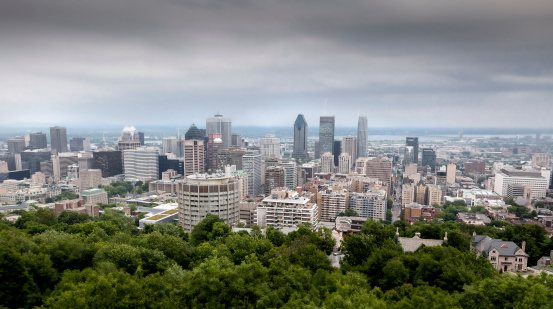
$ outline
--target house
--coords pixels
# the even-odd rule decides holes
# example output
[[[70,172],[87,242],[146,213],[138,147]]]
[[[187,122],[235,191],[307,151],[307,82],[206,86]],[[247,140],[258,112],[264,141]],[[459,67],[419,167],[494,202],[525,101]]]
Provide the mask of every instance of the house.
[[[418,231],[413,238],[405,237],[399,237],[399,228],[397,228],[396,233],[396,237],[399,243],[402,247],[405,252],[414,252],[419,249],[422,245],[427,246],[441,246],[448,241],[447,236],[447,231],[443,240],[439,239],[424,239],[420,238],[420,234]]]
[[[493,239],[488,236],[482,235],[474,235],[471,245],[473,250],[475,250],[478,256],[483,255],[488,258],[488,259],[497,270],[518,272],[527,271],[528,256],[525,252],[525,247],[526,243],[524,240],[521,248],[513,242],[509,241],[504,241],[500,239]]]
[[[551,250],[550,255],[551,256],[544,256],[538,260],[537,265],[538,266],[551,267],[551,262],[553,259],[553,250]]]

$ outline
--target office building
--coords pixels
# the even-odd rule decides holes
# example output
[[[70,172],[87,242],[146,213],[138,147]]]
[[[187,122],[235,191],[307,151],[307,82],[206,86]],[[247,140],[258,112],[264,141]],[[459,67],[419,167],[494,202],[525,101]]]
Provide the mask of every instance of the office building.
[[[185,134],[185,140],[200,140],[204,141],[205,137],[205,136],[202,131],[199,130],[195,124],[192,124],[188,130]]]
[[[294,146],[293,150],[292,157],[298,161],[306,161],[308,158],[308,125],[303,115],[299,114],[294,124]]]
[[[445,196],[446,196],[447,190],[447,172],[445,171],[440,171],[436,172],[436,179],[435,184],[439,186],[442,190],[442,195]]]
[[[203,174],[205,171],[205,155],[204,151],[205,149],[203,140],[183,140],[184,152],[184,176],[196,174]]]
[[[218,169],[217,158],[218,160],[218,152],[223,149],[224,149],[224,145],[222,139],[222,134],[211,134],[208,136],[207,155],[207,163],[206,170],[210,173],[215,173]]]
[[[333,153],[334,159],[334,165],[337,166],[338,166],[338,160],[341,153],[342,146],[342,142],[340,141],[334,141]]]
[[[367,177],[372,178],[378,178],[378,180],[385,183],[390,184],[391,180],[392,162],[385,158],[372,158],[374,159],[367,160],[365,164],[365,173]]]
[[[79,179],[79,169],[78,164],[72,164],[74,165],[69,165],[67,168],[67,180],[75,180]]]
[[[51,154],[49,151],[39,150],[28,150],[20,153],[21,159],[21,165],[22,169],[29,170],[31,174],[41,171],[40,163],[52,160],[51,159]]]
[[[270,158],[268,157],[274,156],[277,158],[281,158],[280,140],[275,135],[269,134],[267,135],[261,139],[260,146],[260,150],[262,158],[263,159]]]
[[[246,149],[223,149],[218,151],[217,156],[217,169],[223,171],[224,171],[226,166],[228,165],[232,166],[236,166],[236,170],[243,170],[243,163],[242,161],[243,157],[246,153]]]
[[[269,196],[272,190],[279,188],[284,187],[284,169],[280,166],[270,166],[265,169],[265,173],[264,194],[265,196]]]
[[[368,123],[367,116],[364,114],[360,114],[359,117],[358,121],[357,136],[357,155],[358,156],[353,158],[356,159],[358,158],[356,157],[368,157]]]
[[[140,147],[135,149],[130,149],[123,151],[123,169],[125,176],[125,180],[157,180],[159,177],[159,154],[157,148],[149,147]]]
[[[421,181],[416,185],[415,190],[415,199],[414,201],[418,204],[422,205],[426,205],[427,203],[427,187],[425,183]],[[406,203],[404,204],[408,204],[410,203]]]
[[[352,164],[352,156],[348,153],[343,153],[339,156],[338,173],[343,174],[349,174],[351,170]]]
[[[231,145],[232,126],[231,119],[224,117],[220,114],[217,114],[213,117],[206,119],[206,131],[208,136],[211,134],[221,134],[222,136],[223,144],[225,149],[229,148]]]
[[[100,186],[102,182],[102,171],[99,169],[88,169],[86,170],[80,170],[79,175],[80,186],[80,190],[83,191],[90,188],[98,188],[99,184]]]
[[[494,192],[505,198],[509,197],[508,189],[510,184],[513,191],[514,185],[521,185],[525,188],[531,191],[531,199],[546,197],[546,191],[549,185],[550,175],[549,171],[527,171],[517,170],[501,169],[501,171],[495,175],[495,181]]]
[[[334,157],[330,152],[326,152],[321,156],[320,161],[320,169],[321,173],[334,173],[335,166],[334,163]]]
[[[455,184],[456,180],[456,164],[451,163],[447,165],[447,183],[450,184]]]
[[[541,168],[545,168],[549,167],[549,158],[548,154],[544,153],[536,153],[532,155],[532,165],[533,167],[538,169]]]
[[[403,165],[406,166],[410,164],[416,164],[414,161],[414,147],[410,146],[406,146],[405,149],[404,156]]]
[[[241,135],[236,133],[232,133],[231,138],[231,146],[241,148],[243,147],[242,138],[242,136]]]
[[[421,166],[426,167],[426,166],[430,166],[433,173],[434,172],[436,171],[436,155],[435,151],[431,148],[423,148],[422,151],[422,162]]]
[[[413,148],[413,161],[408,163],[417,163],[418,165],[419,146],[419,142],[418,137],[407,137],[406,140],[406,146],[414,147]]]
[[[70,140],[70,148],[71,152],[89,151],[91,150],[90,139],[88,138],[79,137],[75,137]]]
[[[174,154],[176,154],[177,148],[177,139],[174,137],[164,137],[162,140],[162,153],[165,154],[169,153]]]
[[[410,204],[414,202],[415,200],[415,187],[411,184],[406,184],[402,185],[402,206],[405,206],[406,204]]]
[[[284,170],[284,187],[289,188],[287,189],[294,190],[298,185],[298,166],[296,162],[294,161],[288,161],[280,164],[280,165]]]
[[[102,177],[106,178],[118,175],[123,174],[123,168],[122,151],[101,151],[99,152],[94,152],[93,157],[94,167],[102,171]]]
[[[216,215],[229,225],[233,225],[237,223],[239,219],[239,211],[240,195],[238,182],[235,178],[227,176],[223,174],[216,174],[210,175],[205,174],[201,175],[191,175],[187,177],[185,181],[179,182],[177,186],[178,202],[179,223],[185,231],[191,231],[193,227],[205,218],[208,213]]]
[[[317,141],[314,141],[314,159],[320,159],[321,154],[320,151],[320,144],[319,140],[315,140]]]
[[[106,204],[108,203],[108,197],[107,192],[102,189],[94,188],[95,189],[91,189],[85,190],[81,192],[81,196],[84,202],[84,204],[95,204],[99,203]]]
[[[409,176],[413,174],[417,174],[418,172],[418,168],[417,164],[413,163],[411,163],[405,166],[404,174],[404,178]]]
[[[341,152],[344,153],[348,153],[354,162],[357,158],[357,149],[358,145],[357,141],[357,137],[349,135],[342,138],[342,148]]]
[[[0,161],[0,173],[8,173],[9,171],[8,167],[8,163],[4,161]]]
[[[319,141],[320,153],[324,153],[328,152],[334,155],[334,143],[335,121],[335,116],[320,116],[319,137]]]
[[[33,149],[46,149],[47,147],[47,138],[46,134],[41,132],[36,132],[38,133],[31,133],[29,137],[29,147]]]
[[[19,139],[15,138],[17,139],[8,139],[7,141],[8,149],[8,153],[13,154],[18,154],[22,153],[25,149],[26,148],[24,139]]]
[[[119,139],[118,138],[117,148],[119,151],[130,150],[140,148],[141,144],[138,132],[134,126],[125,126]]]
[[[431,206],[435,204],[441,205],[443,196],[442,192],[443,192],[440,186],[431,184],[426,185],[426,205]]]
[[[375,192],[359,193],[354,194],[350,197],[350,201],[349,208],[357,212],[359,217],[367,218],[371,218],[374,220],[386,220],[387,200],[386,196],[388,196],[384,190],[380,190]]]
[[[140,140],[140,145],[143,146],[145,145],[145,137],[144,132],[138,132],[139,142]]]
[[[261,179],[262,175],[261,166],[262,161],[261,159],[261,155],[257,153],[245,153],[242,158],[242,170],[247,174],[248,178],[248,195],[257,195],[262,194],[262,186]]]
[[[68,152],[67,141],[66,128],[64,127],[54,126],[56,127],[50,127],[51,150],[52,154],[55,154]]]

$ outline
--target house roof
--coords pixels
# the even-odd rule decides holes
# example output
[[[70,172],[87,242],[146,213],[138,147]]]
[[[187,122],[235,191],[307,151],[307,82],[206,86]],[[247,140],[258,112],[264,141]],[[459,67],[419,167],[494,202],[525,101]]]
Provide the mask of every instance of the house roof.
[[[440,246],[442,245],[444,241],[443,240],[427,239],[422,239],[416,236],[414,238],[400,237],[398,239],[399,242],[405,252],[413,252],[420,248],[422,245],[429,246]]]
[[[482,245],[483,243],[483,248],[485,252],[489,254],[493,249],[497,250],[500,256],[516,256],[516,252],[522,249],[512,241],[504,241],[500,239],[493,239],[488,236],[482,235],[476,235],[473,239],[473,243],[475,243],[475,249],[480,253],[482,249]],[[529,256],[526,254],[525,252],[525,256]]]

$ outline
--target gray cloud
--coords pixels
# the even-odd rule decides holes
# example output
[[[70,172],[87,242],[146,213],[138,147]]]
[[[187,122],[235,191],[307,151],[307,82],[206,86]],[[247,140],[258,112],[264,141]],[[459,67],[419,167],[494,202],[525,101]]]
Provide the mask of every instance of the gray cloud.
[[[479,126],[483,127],[528,126],[552,127],[548,118],[553,110],[551,101],[553,78],[553,2],[546,0],[517,1],[513,0],[455,1],[406,0],[390,1],[335,1],[321,0],[275,1],[271,0],[197,1],[96,0],[92,1],[53,0],[48,1],[0,1],[0,86],[1,121],[5,123],[36,121],[59,123],[119,123],[155,124],[200,122],[218,109],[242,125],[289,125],[299,112],[306,114],[310,123],[316,123],[326,97],[329,113],[336,113],[339,126],[355,123],[358,110],[373,115],[374,126]]]

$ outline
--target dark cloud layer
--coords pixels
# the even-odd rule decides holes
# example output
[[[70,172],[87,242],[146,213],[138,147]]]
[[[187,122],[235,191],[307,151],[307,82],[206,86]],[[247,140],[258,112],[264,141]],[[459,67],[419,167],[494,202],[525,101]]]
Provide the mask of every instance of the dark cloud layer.
[[[328,101],[328,113],[336,114],[339,126],[355,123],[358,111],[370,114],[373,126],[412,126],[553,127],[549,120],[553,107],[553,1],[479,0],[454,1],[408,0],[386,1],[271,0],[195,1],[98,0],[92,1],[57,0],[46,1],[0,0],[0,102],[3,112],[0,120],[6,124],[24,121],[63,123],[86,122],[156,124],[201,122],[205,117],[219,110],[241,125],[285,125],[293,122],[296,113],[305,113],[309,123],[315,123]]]

